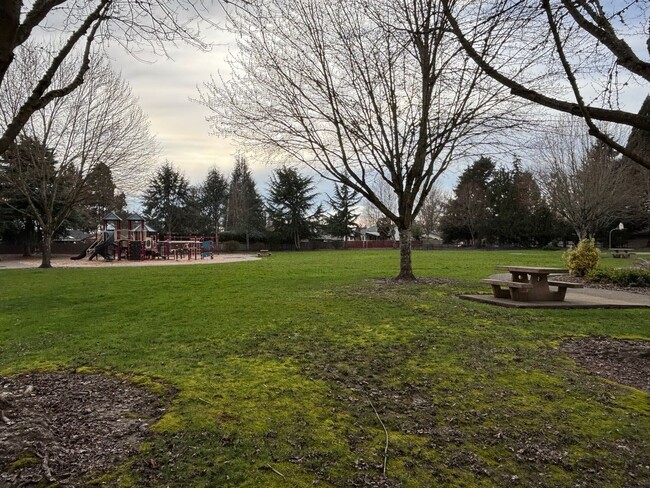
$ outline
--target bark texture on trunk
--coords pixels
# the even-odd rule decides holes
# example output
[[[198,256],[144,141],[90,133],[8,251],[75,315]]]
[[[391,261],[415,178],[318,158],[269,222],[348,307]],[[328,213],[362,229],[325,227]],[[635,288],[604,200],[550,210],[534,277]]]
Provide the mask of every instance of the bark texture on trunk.
[[[42,262],[39,268],[51,268],[51,253],[52,237],[52,233],[47,231],[43,230],[42,245]]]
[[[410,228],[399,230],[400,240],[400,272],[396,279],[401,280],[416,280],[412,269],[411,250],[411,241],[412,233]]]

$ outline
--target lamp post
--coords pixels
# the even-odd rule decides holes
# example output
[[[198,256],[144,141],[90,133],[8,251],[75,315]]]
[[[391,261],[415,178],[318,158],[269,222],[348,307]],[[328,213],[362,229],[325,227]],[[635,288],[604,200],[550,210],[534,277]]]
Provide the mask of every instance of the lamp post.
[[[622,222],[618,224],[618,226],[610,230],[609,235],[609,249],[613,248],[612,247],[611,245],[612,239],[612,232],[615,230],[620,230],[620,231],[624,230],[624,225]]]

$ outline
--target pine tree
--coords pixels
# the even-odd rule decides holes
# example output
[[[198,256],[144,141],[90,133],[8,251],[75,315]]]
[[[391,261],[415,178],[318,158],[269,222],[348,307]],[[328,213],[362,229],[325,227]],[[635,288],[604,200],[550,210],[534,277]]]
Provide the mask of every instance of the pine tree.
[[[228,192],[228,201],[226,230],[245,235],[247,251],[250,249],[250,239],[252,235],[261,235],[265,225],[263,201],[257,190],[247,163],[243,156],[237,156],[231,177]]]
[[[342,184],[341,185],[335,184],[334,192],[334,196],[328,196],[328,202],[334,213],[327,218],[327,228],[329,233],[333,236],[343,238],[345,242],[349,237],[354,235],[355,226],[356,220],[360,214],[354,212],[354,207],[359,204],[361,200],[361,196],[357,195],[354,191],[347,186]]]
[[[153,224],[158,226],[161,231],[171,234],[182,221],[182,209],[187,205],[189,196],[189,181],[170,162],[166,162],[163,166],[158,169],[150,181],[143,199],[144,211],[150,217]]]
[[[300,249],[300,239],[312,237],[316,234],[319,219],[323,211],[319,204],[314,211],[315,200],[318,194],[314,192],[313,178],[301,175],[293,168],[283,167],[274,171],[271,177],[267,206],[269,214],[269,219],[275,233],[285,240],[292,242],[296,249]]]
[[[215,233],[215,238],[218,239],[218,233],[221,227],[224,225],[228,200],[228,183],[226,178],[215,166],[209,172],[203,184],[200,189],[200,198],[203,214],[209,221],[211,226]]]

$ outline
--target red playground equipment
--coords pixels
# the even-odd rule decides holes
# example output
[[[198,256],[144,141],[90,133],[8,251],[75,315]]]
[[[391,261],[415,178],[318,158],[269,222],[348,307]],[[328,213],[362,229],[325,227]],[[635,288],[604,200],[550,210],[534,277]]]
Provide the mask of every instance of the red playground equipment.
[[[108,261],[127,259],[132,260],[161,259],[201,259],[214,257],[215,248],[213,239],[194,236],[186,237],[175,237],[169,236],[166,240],[160,241],[157,232],[147,225],[146,219],[137,213],[131,214],[126,220],[127,226],[123,229],[123,220],[113,212],[109,212],[102,218],[102,225],[98,228],[95,241],[79,254],[70,259],[92,259],[101,256]]]

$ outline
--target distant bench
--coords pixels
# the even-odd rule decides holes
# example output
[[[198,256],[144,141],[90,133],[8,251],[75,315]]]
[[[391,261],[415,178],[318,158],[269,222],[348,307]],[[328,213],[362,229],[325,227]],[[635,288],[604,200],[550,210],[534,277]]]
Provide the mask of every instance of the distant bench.
[[[268,250],[260,250],[257,254],[258,257],[266,257],[271,256],[271,252]]]
[[[612,253],[612,257],[615,258],[629,258],[632,250],[634,250],[631,248],[610,248],[610,252]]]

